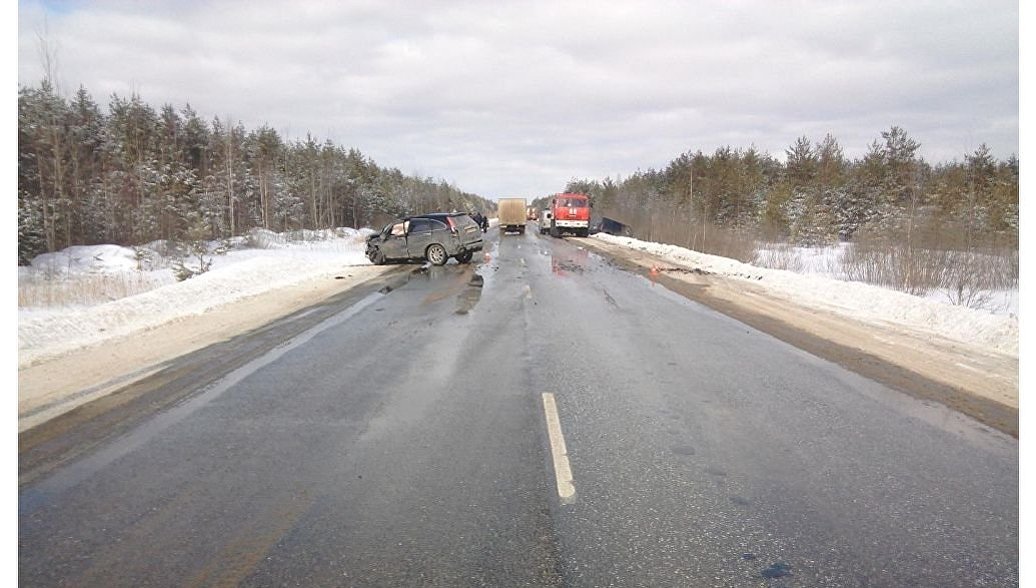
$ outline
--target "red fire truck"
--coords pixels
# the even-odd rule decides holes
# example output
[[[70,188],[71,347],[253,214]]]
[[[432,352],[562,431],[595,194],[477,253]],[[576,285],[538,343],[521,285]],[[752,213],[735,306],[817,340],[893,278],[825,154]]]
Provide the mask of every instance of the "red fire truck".
[[[585,237],[589,235],[590,211],[589,195],[577,193],[561,193],[552,198],[550,208],[552,215],[550,227],[550,234],[555,237],[559,236],[564,232],[568,232],[578,236]]]

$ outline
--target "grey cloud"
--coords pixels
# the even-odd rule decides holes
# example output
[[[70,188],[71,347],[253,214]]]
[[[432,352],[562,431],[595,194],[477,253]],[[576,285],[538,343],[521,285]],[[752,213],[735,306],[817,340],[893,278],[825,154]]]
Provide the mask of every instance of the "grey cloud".
[[[151,104],[190,102],[203,116],[233,116],[251,126],[266,123],[297,138],[309,133],[364,150],[382,164],[447,178],[461,188],[491,197],[526,192],[533,196],[559,189],[570,177],[616,175],[662,165],[686,149],[751,146],[779,155],[797,136],[835,135],[850,155],[859,154],[892,123],[902,126],[922,143],[925,156],[936,160],[957,158],[986,141],[1001,158],[1018,151],[1018,7],[1013,2],[829,2],[647,3],[531,2],[371,2],[342,3],[182,2],[144,6],[133,1],[79,4],[48,16],[50,33],[60,46],[59,71],[67,89],[83,84],[99,99],[136,90]],[[44,10],[30,1],[19,12],[19,83],[33,84],[42,77],[31,39]]]

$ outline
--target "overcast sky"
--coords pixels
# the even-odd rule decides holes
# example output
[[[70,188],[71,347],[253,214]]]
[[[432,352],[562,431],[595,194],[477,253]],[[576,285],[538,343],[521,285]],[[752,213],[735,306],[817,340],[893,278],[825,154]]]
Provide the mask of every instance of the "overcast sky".
[[[189,104],[205,118],[228,116],[252,129],[266,122],[292,140],[308,133],[363,151],[381,165],[453,182],[459,188],[491,198],[513,195],[535,197],[558,191],[573,177],[625,176],[639,169],[659,168],[684,151],[753,146],[779,156],[800,135],[816,140],[833,133],[849,156],[858,156],[891,125],[901,126],[922,145],[922,155],[931,162],[960,159],[984,142],[1002,159],[1019,151],[1019,21],[1017,0],[896,1],[534,2],[284,2],[20,1],[18,15],[18,83],[36,85],[42,77],[38,37],[45,36],[57,58],[57,80],[66,96],[82,85],[103,105],[110,94],[137,93],[152,106]]]

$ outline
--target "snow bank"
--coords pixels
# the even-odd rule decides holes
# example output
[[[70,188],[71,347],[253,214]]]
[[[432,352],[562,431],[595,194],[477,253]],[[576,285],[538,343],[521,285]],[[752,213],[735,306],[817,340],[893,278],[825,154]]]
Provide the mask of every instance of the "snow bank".
[[[348,272],[349,266],[370,266],[363,252],[365,238],[372,230],[339,229],[282,234],[259,230],[227,242],[209,243],[210,251],[225,250],[225,254],[213,255],[211,271],[180,283],[172,280],[170,244],[156,243],[136,249],[108,245],[75,247],[37,257],[30,268],[19,268],[19,282],[43,279],[72,282],[85,276],[110,275],[140,276],[143,272],[154,276],[155,288],[142,293],[94,305],[19,309],[19,364],[22,365],[157,326],[275,289]],[[883,326],[900,326],[934,334],[977,347],[1018,355],[1018,319],[923,298],[862,283],[846,282],[828,277],[761,268],[722,257],[707,255],[679,247],[599,234],[594,237],[602,241],[658,255],[673,264],[748,281],[786,299]]]
[[[371,231],[341,229],[336,232],[306,235],[307,240],[298,241],[275,233],[253,235],[235,240],[226,254],[213,256],[210,271],[182,282],[172,282],[143,293],[96,305],[49,308],[19,308],[19,364],[23,365],[142,330],[150,329],[186,316],[201,314],[211,309],[271,290],[347,272],[350,266],[371,266],[364,254],[364,236]],[[110,245],[72,248],[36,258],[30,270],[45,273],[53,279],[74,280],[86,274],[113,274],[138,272],[137,253],[132,249]],[[249,247],[264,238],[266,248],[258,249]],[[169,259],[157,260],[158,265],[169,267]],[[20,271],[19,280],[30,279],[26,272]],[[211,250],[225,245],[218,243],[209,243]],[[171,270],[164,269],[159,271],[171,274]]]
[[[139,269],[139,263],[135,249],[114,245],[96,245],[94,246],[73,246],[58,252],[42,254],[31,260],[31,267],[38,271],[51,276],[105,273],[124,271],[133,271]]]
[[[727,258],[705,254],[677,246],[643,241],[599,233],[594,238],[612,244],[643,251],[659,256],[676,265],[698,269],[726,277],[749,281],[783,298],[800,304],[824,309],[862,321],[884,326],[901,325],[912,329],[937,335],[972,346],[1018,356],[1018,317],[997,315],[988,311],[958,306],[858,282],[848,282],[813,274],[801,274],[789,271],[760,268]]]

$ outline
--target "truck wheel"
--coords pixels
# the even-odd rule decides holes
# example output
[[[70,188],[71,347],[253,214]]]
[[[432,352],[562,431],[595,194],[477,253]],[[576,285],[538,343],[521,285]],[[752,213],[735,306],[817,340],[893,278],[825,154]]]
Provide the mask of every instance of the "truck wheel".
[[[457,255],[455,257],[459,263],[464,264],[470,263],[473,256],[473,252],[467,251],[469,252],[464,252]]]
[[[560,233],[556,225],[552,224],[549,230],[550,236],[556,238],[560,236]]]
[[[448,259],[448,256],[445,249],[441,244],[433,243],[426,251],[426,259],[434,265],[440,266],[445,264]]]

